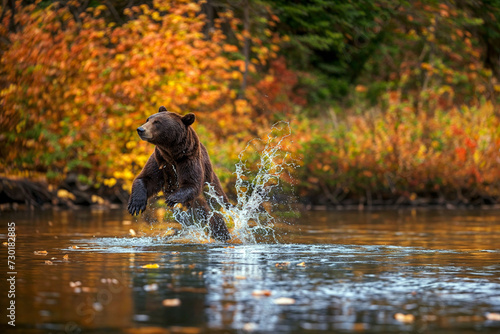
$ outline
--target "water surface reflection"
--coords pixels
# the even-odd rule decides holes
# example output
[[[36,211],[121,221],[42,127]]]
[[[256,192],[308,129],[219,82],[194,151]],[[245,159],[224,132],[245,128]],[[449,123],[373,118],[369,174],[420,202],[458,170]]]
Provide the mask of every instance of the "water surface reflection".
[[[99,212],[79,211],[41,214],[11,214],[3,220],[15,221],[18,229],[17,248],[17,330],[28,333],[101,333],[293,332],[403,332],[470,333],[478,331],[496,333],[500,332],[500,323],[492,316],[500,312],[500,213],[493,211],[431,211],[310,213],[292,224],[281,224],[275,229],[281,243],[257,244],[206,244],[171,242],[157,237],[157,231],[142,224],[142,230],[151,231],[146,237],[128,237],[130,227],[140,230],[139,225],[121,212]],[[47,250],[48,256],[37,256],[32,253],[37,250]],[[2,262],[6,257],[5,250],[1,255]],[[53,265],[44,264],[49,259]]]

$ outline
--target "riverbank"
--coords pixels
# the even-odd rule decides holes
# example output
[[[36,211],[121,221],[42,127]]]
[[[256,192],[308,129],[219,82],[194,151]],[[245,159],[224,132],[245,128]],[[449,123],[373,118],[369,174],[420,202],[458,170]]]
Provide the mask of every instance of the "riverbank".
[[[118,183],[112,187],[103,186],[96,189],[90,186],[78,183],[76,177],[68,176],[69,177],[57,187],[49,184],[42,180],[35,180],[21,179],[6,177],[0,177],[0,211],[19,210],[30,210],[58,208],[63,209],[73,209],[81,206],[88,207],[90,206],[108,208],[119,208],[123,206],[127,203],[129,195]]]
[[[104,186],[97,189],[87,185],[80,184],[70,176],[57,187],[50,185],[42,180],[32,180],[0,177],[0,211],[24,211],[28,210],[73,209],[84,207],[92,207],[106,209],[114,209],[125,208],[130,194],[118,183],[112,187]],[[299,211],[327,211],[378,210],[410,208],[442,208],[451,210],[458,209],[500,209],[500,201],[494,198],[479,198],[474,201],[469,201],[465,199],[447,200],[441,197],[433,198],[417,198],[401,196],[392,198],[377,199],[367,198],[347,198],[333,202],[328,196],[321,197],[317,196],[311,197],[296,198],[294,208]]]

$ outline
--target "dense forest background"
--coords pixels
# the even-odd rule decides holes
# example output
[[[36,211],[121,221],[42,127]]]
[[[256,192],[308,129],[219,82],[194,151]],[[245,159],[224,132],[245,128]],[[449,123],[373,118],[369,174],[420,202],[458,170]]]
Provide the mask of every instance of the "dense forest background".
[[[177,113],[196,112],[195,128],[208,149],[217,172],[230,194],[234,179],[234,165],[249,139],[266,135],[274,123],[282,120],[290,123],[291,135],[287,147],[298,167],[284,181],[293,183],[296,193],[303,202],[319,204],[366,203],[423,203],[492,204],[500,200],[500,116],[498,107],[500,88],[500,0],[450,1],[362,0],[358,1],[218,0],[197,1],[165,0],[146,1],[136,0],[24,1],[4,0],[1,5],[0,46],[0,173],[5,176],[44,180],[55,187],[71,176],[80,184],[96,190],[119,187],[127,190],[152,151],[152,146],[138,139],[135,129],[162,105]]]

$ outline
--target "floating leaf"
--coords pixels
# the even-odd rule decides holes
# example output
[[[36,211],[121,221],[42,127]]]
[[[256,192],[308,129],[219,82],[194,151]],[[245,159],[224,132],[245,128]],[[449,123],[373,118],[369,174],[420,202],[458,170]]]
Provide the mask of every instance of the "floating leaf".
[[[34,254],[37,255],[45,256],[49,253],[48,252],[44,250],[42,251],[34,251]]]
[[[258,297],[266,297],[271,296],[272,292],[269,290],[254,290],[252,293],[253,296]]]
[[[487,319],[491,321],[500,321],[500,313],[487,313],[486,316]]]
[[[152,269],[161,267],[157,264],[146,264],[147,265],[144,265],[140,268]]]
[[[414,322],[415,318],[414,315],[410,314],[396,313],[394,316],[395,319],[400,322],[406,323],[410,323]]]
[[[177,298],[173,298],[175,299],[166,299],[162,301],[162,305],[166,307],[173,307],[180,306],[181,304],[181,300]]]
[[[273,302],[274,304],[279,305],[290,305],[295,304],[295,299],[286,297],[279,297],[281,298],[274,299]]]
[[[276,262],[275,267],[281,268],[279,267],[288,267],[290,264],[290,262],[282,262],[281,263],[277,263]]]

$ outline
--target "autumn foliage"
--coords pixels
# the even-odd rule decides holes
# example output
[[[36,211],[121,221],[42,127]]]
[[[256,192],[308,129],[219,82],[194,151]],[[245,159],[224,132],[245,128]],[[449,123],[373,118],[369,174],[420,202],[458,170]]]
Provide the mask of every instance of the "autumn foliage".
[[[498,100],[500,89],[495,67],[485,60],[485,55],[494,51],[478,34],[484,30],[494,36],[496,7],[479,18],[474,9],[428,1],[407,2],[377,1],[370,5],[379,17],[364,16],[358,25],[366,30],[343,31],[346,21],[340,22],[334,34],[304,36],[300,26],[292,37],[280,33],[280,20],[264,2],[249,2],[255,7],[261,5],[263,16],[256,19],[260,30],[246,31],[236,8],[220,11],[209,30],[200,3],[178,0],[156,0],[149,4],[124,9],[124,22],[117,23],[105,16],[106,6],[89,7],[74,15],[79,2],[25,5],[18,0],[15,15],[7,7],[0,29],[2,41],[0,64],[1,105],[0,126],[0,168],[5,174],[32,177],[43,175],[56,185],[71,172],[79,175],[80,181],[97,186],[112,186],[121,181],[128,191],[131,181],[152,151],[152,146],[139,140],[134,129],[162,105],[177,113],[195,112],[197,116],[196,130],[208,148],[222,182],[229,186],[234,180],[234,165],[248,140],[266,134],[277,120],[289,121],[292,131],[287,147],[298,165],[293,182],[299,195],[314,202],[336,204],[350,198],[368,204],[378,201],[415,202],[422,198],[465,203],[496,202],[500,195],[499,175],[500,147]],[[331,74],[328,88],[317,82],[319,68]],[[318,96],[331,96],[326,92],[344,92],[342,99],[317,102]],[[313,63],[329,52],[337,52],[332,64]],[[303,57],[294,59],[287,52],[294,45],[304,52]],[[309,21],[310,30],[322,33],[322,28]],[[245,42],[251,45],[249,56],[245,59]],[[288,66],[298,59],[304,62],[303,66]]]
[[[2,168],[11,174],[26,170],[44,172],[52,179],[60,179],[70,171],[78,172],[84,180],[112,185],[118,178],[130,182],[151,152],[152,148],[138,140],[134,129],[163,104],[170,110],[178,113],[197,112],[200,123],[212,130],[218,137],[235,135],[239,138],[248,138],[249,128],[268,124],[268,115],[262,115],[251,105],[259,105],[263,88],[271,88],[275,90],[270,101],[287,98],[280,106],[286,109],[294,79],[286,86],[274,76],[280,74],[273,70],[261,78],[255,75],[248,88],[248,99],[237,99],[239,84],[242,75],[243,61],[234,56],[239,50],[237,45],[229,44],[218,23],[208,36],[202,32],[205,22],[199,5],[188,1],[155,1],[152,7],[144,5],[125,10],[129,20],[121,26],[105,21],[100,15],[105,6],[90,8],[75,18],[66,6],[52,5],[42,10],[34,5],[21,7],[19,1],[17,19],[21,28],[16,32],[8,32],[6,28],[9,17],[5,17],[2,34],[11,41],[1,58],[3,88],[1,95],[3,110],[0,120],[2,140],[8,144],[2,147]],[[272,69],[277,68],[276,45],[268,47],[262,42],[256,59],[249,68],[251,74],[264,67],[272,59]],[[223,20],[234,25],[239,23],[229,13]],[[276,35],[274,42],[280,41]]]

